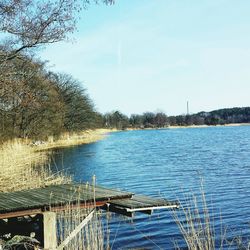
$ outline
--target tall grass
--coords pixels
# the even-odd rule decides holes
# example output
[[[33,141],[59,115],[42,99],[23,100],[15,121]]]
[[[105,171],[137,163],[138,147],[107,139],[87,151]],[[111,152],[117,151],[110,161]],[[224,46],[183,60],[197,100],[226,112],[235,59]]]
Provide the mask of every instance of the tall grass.
[[[63,249],[68,250],[76,249],[80,250],[87,249],[93,249],[100,250],[104,249],[104,238],[103,234],[101,218],[99,214],[95,212],[92,219],[86,224],[76,236],[72,238],[69,242]],[[70,203],[66,209],[57,213],[58,229],[58,237],[59,243],[64,241],[70,234],[87,216],[91,211],[90,209],[72,209]]]
[[[57,174],[53,174],[50,168],[49,164],[50,160],[48,152],[43,152],[37,151],[35,147],[28,146],[26,142],[18,140],[14,140],[16,141],[6,142],[0,146],[0,192],[7,192],[16,191],[24,189],[34,188],[41,187],[46,185],[59,184],[64,183],[69,181],[69,179],[61,175]]]
[[[188,249],[193,250],[215,250],[215,235],[214,224],[211,218],[210,213],[208,209],[206,198],[203,186],[201,186],[201,196],[199,201],[195,195],[193,195],[185,198],[185,203],[180,203],[180,211],[174,210],[173,215],[175,221],[179,228],[186,243]],[[176,247],[178,250],[178,243]]]
[[[77,249],[80,250],[93,250],[91,249],[100,250],[104,250],[104,235],[102,223],[102,219],[101,212],[96,210],[95,191],[95,175],[93,178],[93,182],[91,186],[86,183],[86,189],[91,189],[92,197],[88,197],[88,199],[92,199],[93,203],[89,205],[89,207],[82,209],[80,206],[79,200],[76,208],[74,203],[74,210],[71,203],[68,204],[66,208],[62,211],[57,212],[58,229],[58,241],[63,242],[84,219],[92,213],[93,213],[93,216],[74,238],[71,239],[67,245],[62,249],[69,250]],[[80,194],[81,190],[76,190],[76,192],[79,192],[79,199],[80,201]]]
[[[48,185],[66,183],[70,181],[69,178],[59,174],[54,174],[50,169],[50,155],[49,150],[55,148],[64,147],[88,143],[94,142],[103,138],[110,130],[103,129],[86,131],[76,134],[65,134],[56,139],[51,137],[46,141],[35,146],[30,140],[13,140],[0,145],[0,192],[7,192],[25,189],[41,187]]]
[[[184,202],[180,202],[180,210],[173,210],[173,217],[180,230],[186,244],[188,250],[198,250],[233,249],[250,250],[250,242],[243,242],[241,236],[236,236],[232,239],[227,239],[227,228],[223,226],[222,218],[220,215],[220,220],[218,224],[220,228],[215,229],[215,216],[213,215],[212,204],[208,205],[207,200],[206,194],[204,190],[203,181],[201,181],[200,191],[199,195],[192,194],[184,198]],[[175,241],[176,249],[180,249],[178,242]]]
[[[108,132],[114,131],[116,130],[106,129],[98,129],[94,130],[87,130],[83,132],[73,133],[66,133],[62,134],[59,138],[54,138],[53,136],[49,137],[47,141],[43,144],[42,144],[38,147],[43,150],[46,149],[65,147],[92,143],[98,141],[104,138]]]
[[[62,249],[69,250],[77,250],[75,249],[81,250],[85,249],[94,250],[92,249],[99,250],[104,250],[104,235],[101,217],[101,213],[94,211],[93,217],[80,231],[75,237],[71,239],[67,245]],[[57,212],[58,232],[58,239],[59,243],[64,241],[77,226],[89,215],[93,208],[81,209],[79,205],[77,208],[72,209],[72,205],[68,204],[66,208],[62,211]]]

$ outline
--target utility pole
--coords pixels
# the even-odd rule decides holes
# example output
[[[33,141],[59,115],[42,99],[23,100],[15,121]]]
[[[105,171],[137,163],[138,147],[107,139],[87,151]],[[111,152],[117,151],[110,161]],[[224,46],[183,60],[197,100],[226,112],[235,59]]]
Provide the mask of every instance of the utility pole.
[[[189,115],[189,102],[187,100],[187,115]]]

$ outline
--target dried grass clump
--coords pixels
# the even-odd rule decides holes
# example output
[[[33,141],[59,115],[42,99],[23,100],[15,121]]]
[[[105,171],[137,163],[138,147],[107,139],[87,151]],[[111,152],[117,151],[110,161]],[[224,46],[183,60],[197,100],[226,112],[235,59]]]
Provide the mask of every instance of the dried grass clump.
[[[86,187],[91,189],[91,194],[92,192],[94,196],[88,197],[93,200],[93,204],[85,204],[86,208],[81,208],[81,204],[83,204],[83,202],[80,203],[80,192],[79,197],[77,204],[72,204],[70,203],[62,210],[57,211],[58,238],[59,245],[66,240],[67,242],[63,248],[65,250],[70,250],[74,249],[83,250],[87,249],[104,250],[104,234],[103,229],[101,212],[96,210],[95,193],[95,176],[93,176],[93,184],[91,185],[86,184]],[[77,234],[73,236],[72,235],[72,232],[79,227],[83,220],[88,217],[90,218],[81,229]],[[70,234],[73,237],[67,241]],[[82,191],[80,190],[76,190],[76,193]]]
[[[201,188],[200,192],[201,194],[200,199],[197,199],[197,196],[193,195],[185,198],[188,205],[184,205],[180,202],[180,210],[173,210],[173,216],[183,236],[187,246],[189,250],[215,250],[215,236],[214,223],[210,215],[203,186],[201,183]],[[222,236],[221,249],[223,248],[223,238]],[[179,249],[178,245],[177,243],[176,248]]]
[[[101,215],[95,211],[92,218],[81,230],[76,236],[71,239],[67,245],[63,249],[67,250],[78,249],[78,250],[87,249],[104,250],[104,235],[102,227]],[[79,205],[79,207],[73,209],[70,203],[65,210],[57,213],[58,231],[58,238],[59,242],[63,242],[71,233],[84,219],[86,217],[91,213],[92,209],[81,209]]]
[[[175,221],[178,226],[185,241],[187,249],[192,250],[198,250],[233,249],[250,250],[250,240],[243,240],[241,236],[236,236],[232,239],[230,236],[227,240],[227,232],[228,228],[224,227],[222,223],[222,217],[220,220],[220,229],[215,230],[215,224],[214,217],[211,210],[207,204],[206,196],[203,185],[203,181],[201,180],[200,194],[198,195],[191,194],[190,196],[186,197],[184,204],[180,203],[180,210],[173,210],[173,216]],[[178,242],[175,242],[175,249],[180,249]]]
[[[7,192],[25,189],[42,187],[46,185],[61,184],[70,182],[69,178],[62,175],[52,173],[50,169],[50,163],[49,150],[55,148],[64,147],[95,142],[103,138],[110,130],[104,129],[99,129],[95,130],[90,130],[75,134],[66,133],[56,140],[52,137],[45,142],[43,141],[38,141],[34,143],[28,140],[13,140],[0,145],[0,192]]]
[[[7,192],[16,191],[24,189],[35,188],[42,187],[46,185],[59,184],[69,182],[69,178],[67,178],[61,175],[52,173],[49,166],[49,153],[45,152],[37,151],[36,147],[33,147],[27,144],[27,142],[16,140],[15,141],[7,142],[1,145],[0,150],[0,192]]]

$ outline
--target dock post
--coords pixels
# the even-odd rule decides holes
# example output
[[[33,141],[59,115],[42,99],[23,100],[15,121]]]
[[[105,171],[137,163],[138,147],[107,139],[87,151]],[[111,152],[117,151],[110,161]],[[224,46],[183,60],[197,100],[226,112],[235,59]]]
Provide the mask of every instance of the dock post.
[[[44,212],[43,215],[43,222],[44,240],[44,249],[47,250],[56,250],[57,246],[57,238],[56,219],[56,213],[54,212]]]

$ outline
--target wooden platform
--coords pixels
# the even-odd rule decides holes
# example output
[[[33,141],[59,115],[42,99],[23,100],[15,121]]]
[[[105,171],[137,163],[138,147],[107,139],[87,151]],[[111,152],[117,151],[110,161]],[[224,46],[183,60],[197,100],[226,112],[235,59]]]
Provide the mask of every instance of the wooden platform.
[[[117,213],[131,217],[133,216],[135,212],[140,212],[148,214],[152,214],[153,210],[160,209],[166,209],[179,208],[179,202],[175,201],[169,201],[165,199],[158,199],[140,195],[135,195],[130,198],[117,200],[109,202],[106,206],[106,207],[109,211]]]
[[[69,204],[73,205],[75,204],[79,205],[83,207],[96,206],[94,207],[102,206],[108,202],[114,200],[118,199],[131,198],[134,193],[125,192],[106,188],[98,186],[99,187],[94,187],[90,185],[82,184],[66,184],[62,185],[49,186],[42,188],[19,191],[10,193],[0,193],[0,218],[7,218],[41,213],[45,211],[54,211],[59,209],[63,209],[63,206]]]
[[[120,214],[132,217],[135,212],[150,214],[156,209],[161,209],[178,208],[179,204],[174,201],[168,201],[164,199],[156,199],[145,196],[135,195],[133,193],[110,189],[98,186],[94,186],[83,183],[81,184],[68,184],[49,186],[42,188],[32,189],[9,193],[0,193],[0,222],[4,225],[2,229],[2,234],[8,234],[12,235],[23,233],[24,228],[29,224],[28,220],[34,223],[38,226],[38,238],[45,250],[63,250],[72,239],[77,236],[84,226],[92,219],[97,207]],[[58,242],[57,235],[58,230],[57,225],[57,212],[68,209],[69,204],[71,209],[78,208],[89,208],[89,212],[83,220],[62,242]],[[22,218],[21,225],[19,219]],[[34,231],[24,232],[29,233]],[[19,225],[19,231],[17,227]]]

